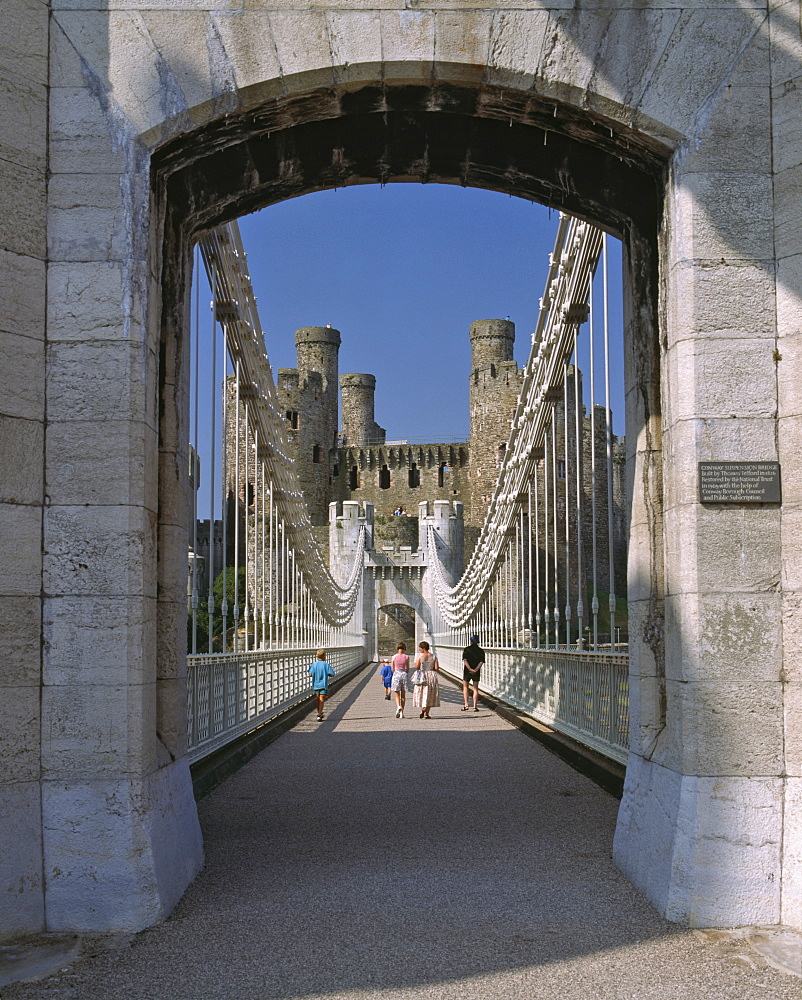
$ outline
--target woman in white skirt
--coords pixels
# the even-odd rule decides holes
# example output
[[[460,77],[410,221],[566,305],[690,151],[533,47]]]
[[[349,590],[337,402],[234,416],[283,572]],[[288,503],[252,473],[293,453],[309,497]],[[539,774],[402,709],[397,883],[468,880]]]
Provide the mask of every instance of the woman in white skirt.
[[[421,674],[416,675],[415,671],[420,671],[426,683],[415,683],[413,704],[421,709],[420,718],[430,718],[430,708],[440,707],[439,684],[437,673],[439,669],[439,663],[436,656],[430,652],[430,644],[423,640],[419,645],[419,652],[414,663],[413,679]]]

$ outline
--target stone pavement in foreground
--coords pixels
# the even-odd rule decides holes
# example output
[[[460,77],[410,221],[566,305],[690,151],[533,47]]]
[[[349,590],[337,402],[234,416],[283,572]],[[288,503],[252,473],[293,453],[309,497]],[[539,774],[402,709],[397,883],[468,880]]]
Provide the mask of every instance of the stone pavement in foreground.
[[[782,1000],[802,997],[802,981],[773,969],[745,943],[725,938],[717,944],[662,920],[613,865],[610,857],[617,801],[486,709],[462,714],[456,689],[444,684],[443,703],[430,720],[395,719],[373,667],[331,698],[325,723],[317,723],[313,714],[275,742],[199,804],[206,846],[206,867],[167,922],[134,938],[127,946],[95,955],[42,982],[16,984],[0,990],[2,1000],[174,1000],[300,998],[313,1000],[518,1000]]]

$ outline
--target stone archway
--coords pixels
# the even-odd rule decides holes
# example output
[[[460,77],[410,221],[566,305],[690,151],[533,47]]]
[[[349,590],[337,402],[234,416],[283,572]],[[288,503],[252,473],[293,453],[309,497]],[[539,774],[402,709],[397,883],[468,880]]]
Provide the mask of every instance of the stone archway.
[[[178,450],[187,436],[187,412],[175,390],[187,378],[188,352],[184,322],[193,237],[199,232],[255,208],[325,188],[363,183],[442,182],[489,188],[571,211],[603,225],[622,238],[626,249],[625,314],[629,346],[625,379],[629,392],[627,439],[636,444],[629,457],[641,487],[633,500],[634,550],[641,597],[635,612],[651,629],[632,627],[631,658],[662,678],[662,496],[659,485],[662,446],[658,299],[659,247],[669,149],[665,144],[593,113],[504,87],[489,88],[468,79],[461,83],[453,66],[448,83],[392,85],[374,80],[344,88],[320,87],[235,112],[169,140],[153,154],[151,174],[161,245],[155,248],[154,272],[159,276],[162,296],[160,355],[166,360],[161,383],[161,451]],[[645,708],[639,721],[644,733],[655,733],[666,722],[660,702]],[[185,502],[171,481],[160,485],[160,511]]]
[[[34,720],[17,742],[14,779],[6,787],[10,870],[24,873],[24,890],[1,916],[5,935],[40,930],[130,930],[158,920],[173,906],[200,863],[201,848],[183,753],[183,631],[186,510],[186,290],[195,233],[272,201],[344,183],[434,181],[481,186],[544,202],[596,221],[623,238],[627,251],[628,421],[633,508],[630,580],[633,644],[632,752],[616,850],[620,865],[670,917],[697,923],[802,923],[802,870],[795,817],[802,801],[802,753],[794,707],[802,689],[794,657],[802,590],[794,505],[799,484],[786,478],[787,511],[708,511],[695,501],[696,461],[703,458],[779,458],[793,468],[799,421],[798,305],[802,291],[796,234],[801,229],[796,180],[802,161],[795,139],[792,82],[802,70],[797,24],[784,5],[767,16],[755,7],[644,9],[521,10],[491,2],[472,12],[432,5],[376,11],[357,1],[346,9],[198,11],[167,1],[157,10],[60,9],[33,19],[26,57],[7,69],[36,129],[36,142],[11,156],[10,179],[26,210],[9,216],[7,250],[25,257],[25,309],[12,302],[4,319],[22,380],[43,389],[14,396],[11,418],[25,441],[3,512],[22,567],[10,583],[16,664],[8,717]],[[63,472],[80,461],[80,480]]]
[[[400,604],[384,605],[377,610],[377,624],[376,629],[378,654],[380,658],[390,658],[395,654],[398,642],[405,642],[409,650],[413,650],[417,633],[415,609],[408,605]]]

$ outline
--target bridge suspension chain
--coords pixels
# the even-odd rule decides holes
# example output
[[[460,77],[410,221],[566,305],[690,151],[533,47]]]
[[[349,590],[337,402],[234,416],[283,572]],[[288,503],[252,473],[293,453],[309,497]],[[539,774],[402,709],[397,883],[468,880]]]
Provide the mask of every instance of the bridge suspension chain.
[[[361,529],[350,574],[343,586],[333,578],[316,542],[303,493],[299,488],[284,421],[277,405],[277,396],[238,226],[231,222],[200,237],[198,245],[212,293],[213,339],[219,322],[224,339],[222,458],[224,498],[233,491],[234,604],[230,607],[225,586],[222,601],[223,633],[225,638],[229,611],[234,629],[233,647],[237,651],[241,611],[244,619],[246,650],[250,640],[256,647],[260,628],[262,647],[324,643],[324,629],[344,629],[357,615],[361,591],[365,530]],[[225,574],[228,518],[223,510],[223,564],[217,568]],[[212,347],[212,394],[217,393],[216,346]],[[244,549],[245,577],[241,606],[239,560]],[[213,429],[211,489],[214,494],[214,433]],[[215,603],[210,581],[209,592],[210,622]],[[211,578],[214,570],[214,545],[210,543]],[[216,407],[214,399],[210,408],[212,422]],[[198,604],[193,585],[193,608]],[[226,454],[232,445],[236,455]]]
[[[430,537],[430,566],[439,625],[454,631],[481,631],[499,645],[518,645],[523,630],[531,641],[535,625],[539,647],[543,624],[548,647],[552,631],[555,648],[559,641],[561,613],[559,583],[563,585],[565,636],[571,642],[571,579],[583,580],[582,489],[579,452],[581,433],[580,396],[578,365],[569,373],[569,361],[576,352],[579,327],[588,319],[592,281],[603,247],[603,232],[586,222],[561,216],[532,346],[497,483],[476,548],[461,579],[452,587]],[[577,581],[577,636],[582,634],[585,609]],[[570,563],[570,523],[573,517],[576,531],[575,575]],[[563,405],[562,458],[558,452],[557,407]],[[595,525],[594,519],[593,574],[593,600],[597,603]],[[558,504],[564,509],[565,539],[558,538]],[[607,401],[608,472],[611,437],[608,378]],[[566,482],[558,498],[559,471]],[[572,457],[575,482],[569,483]],[[558,559],[565,559],[565,571],[558,567]],[[615,590],[610,583],[611,609]],[[591,423],[596,418],[591,404]],[[590,434],[595,447],[594,426]]]

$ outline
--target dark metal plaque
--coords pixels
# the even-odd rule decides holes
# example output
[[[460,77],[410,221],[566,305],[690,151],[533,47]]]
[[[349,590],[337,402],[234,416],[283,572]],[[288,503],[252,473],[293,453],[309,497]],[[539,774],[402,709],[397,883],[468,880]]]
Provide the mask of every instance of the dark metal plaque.
[[[709,461],[698,463],[700,503],[760,504],[781,502],[780,473],[780,466],[778,462],[770,461]]]

